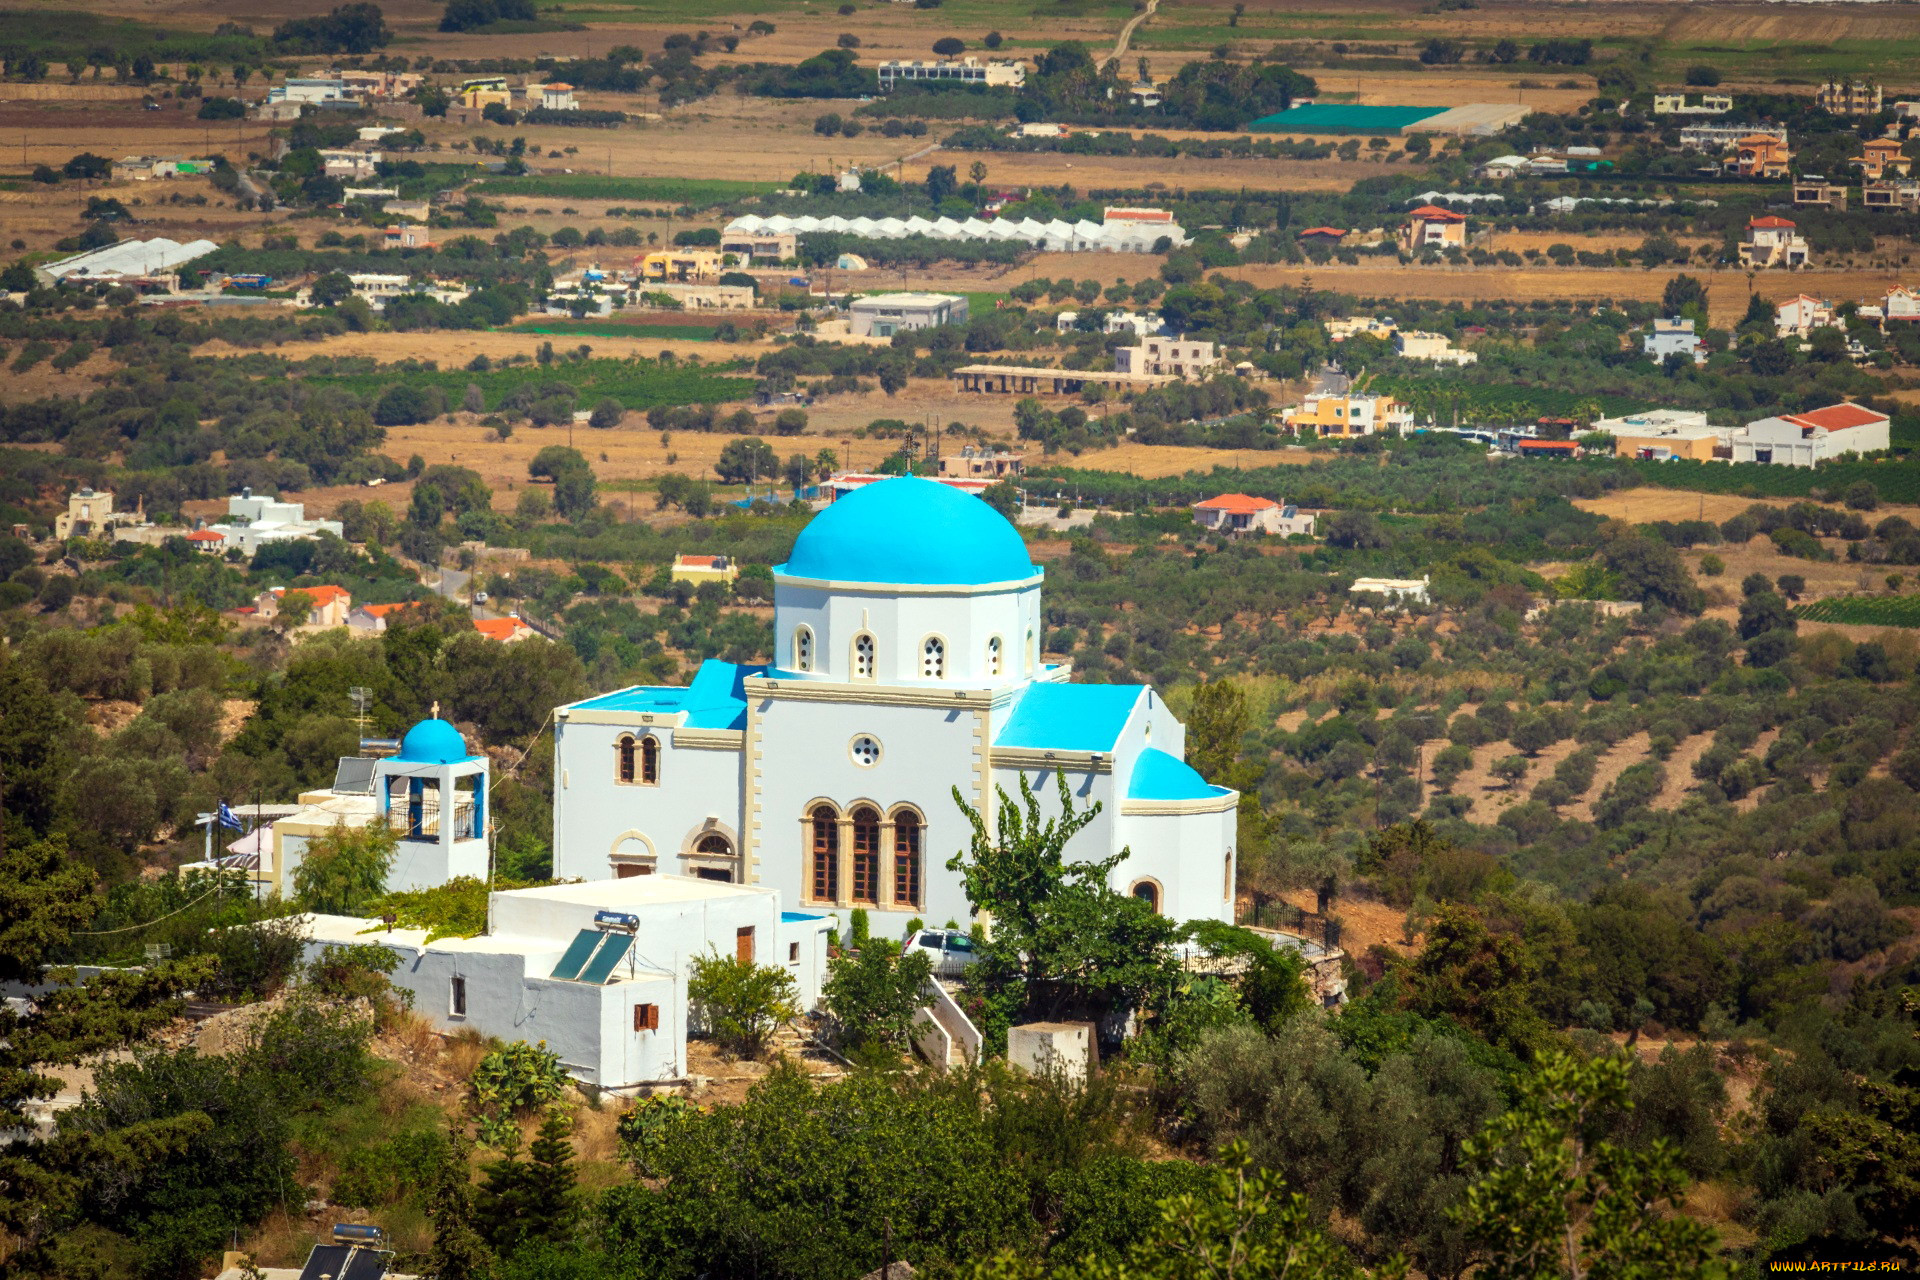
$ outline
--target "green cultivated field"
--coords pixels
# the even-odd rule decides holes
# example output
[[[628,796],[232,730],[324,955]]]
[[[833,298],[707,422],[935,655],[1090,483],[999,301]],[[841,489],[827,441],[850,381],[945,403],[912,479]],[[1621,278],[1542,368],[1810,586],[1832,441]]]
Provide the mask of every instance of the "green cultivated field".
[[[664,177],[618,177],[588,174],[565,174],[491,178],[476,185],[475,192],[481,195],[621,200],[696,205],[714,204],[747,196],[762,195],[776,189],[775,184],[723,179],[688,179]]]
[[[1920,628],[1920,595],[1869,597],[1854,596],[1833,598],[1799,606],[1795,610],[1796,615],[1805,621],[1860,625],[1872,625]]]
[[[663,405],[722,402],[747,397],[755,386],[752,377],[728,376],[734,365],[702,367],[672,366],[604,359],[577,363],[558,363],[548,366],[522,366],[478,372],[464,370],[394,371],[344,375],[319,375],[309,380],[337,384],[365,397],[399,383],[437,386],[456,404],[470,383],[480,386],[489,410],[497,409],[508,396],[520,389],[561,383],[575,390],[583,407],[603,397],[612,397],[630,409],[645,409]]]

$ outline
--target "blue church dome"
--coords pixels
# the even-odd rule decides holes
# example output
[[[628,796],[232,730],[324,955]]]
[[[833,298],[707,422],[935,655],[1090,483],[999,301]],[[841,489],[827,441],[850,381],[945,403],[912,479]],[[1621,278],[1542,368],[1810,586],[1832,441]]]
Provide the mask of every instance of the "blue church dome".
[[[1014,526],[988,503],[966,491],[918,477],[899,477],[867,485],[835,501],[811,521],[797,538],[790,560],[775,571],[797,577],[835,581],[890,584],[975,585],[1031,579],[1039,572]]]
[[[1165,801],[1211,799],[1225,794],[1226,789],[1212,786],[1192,767],[1169,753],[1155,748],[1149,748],[1142,751],[1135,765],[1128,789],[1128,799]]]
[[[411,763],[446,764],[458,762],[471,757],[462,736],[452,724],[443,719],[429,718],[416,723],[403,736],[397,759]]]

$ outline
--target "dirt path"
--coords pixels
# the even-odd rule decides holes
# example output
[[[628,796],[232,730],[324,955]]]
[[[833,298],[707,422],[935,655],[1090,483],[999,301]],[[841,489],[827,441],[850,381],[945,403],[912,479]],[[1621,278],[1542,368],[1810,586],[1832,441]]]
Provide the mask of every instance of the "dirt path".
[[[1665,785],[1650,807],[1659,810],[1676,810],[1698,781],[1692,773],[1693,766],[1711,746],[1716,734],[1709,732],[1689,736],[1678,745],[1664,764],[1666,774]]]
[[[1147,0],[1144,9],[1126,22],[1119,34],[1113,50],[1100,64],[1100,70],[1111,64],[1116,63],[1125,56],[1136,29],[1157,12],[1159,0]]]
[[[1773,743],[1779,736],[1781,730],[1774,728],[1763,731],[1746,754],[1757,760],[1764,761],[1767,753]],[[1751,812],[1757,808],[1770,786],[1761,786],[1734,802],[1738,812]]]
[[[1649,733],[1642,731],[1630,736],[1603,753],[1596,764],[1594,780],[1587,793],[1571,806],[1569,816],[1585,822],[1594,821],[1594,805],[1610,784],[1629,767],[1649,757]]]

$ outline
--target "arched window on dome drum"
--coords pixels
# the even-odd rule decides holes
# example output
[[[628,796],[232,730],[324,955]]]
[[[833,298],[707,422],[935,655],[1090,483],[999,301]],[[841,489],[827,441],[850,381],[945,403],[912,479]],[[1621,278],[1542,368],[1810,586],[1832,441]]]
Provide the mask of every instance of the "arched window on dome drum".
[[[619,784],[628,785],[635,783],[637,776],[637,747],[635,739],[630,735],[622,735],[616,743],[616,779]]]
[[[996,677],[1002,674],[1002,657],[1003,643],[1001,637],[996,635],[989,639],[987,649],[987,674]]]
[[[1160,887],[1155,881],[1143,879],[1135,884],[1130,891],[1132,896],[1143,901],[1158,915],[1161,910],[1161,894]]]
[[[909,907],[916,909],[921,908],[922,828],[918,815],[903,810],[894,817],[893,904],[896,908]]]
[[[855,638],[853,645],[853,673],[855,678],[870,679],[875,675],[875,643],[872,635],[863,633]]]
[[[796,628],[793,634],[793,669],[800,672],[811,672],[813,668],[813,653],[814,637],[810,628],[804,625]]]
[[[922,654],[922,678],[941,679],[945,677],[945,643],[940,638],[930,636],[923,641]]]
[[[838,897],[839,834],[838,814],[830,805],[815,806],[811,813],[811,855],[810,884],[813,900],[821,902],[835,902]]]
[[[639,740],[639,748],[640,782],[644,785],[656,785],[659,780],[660,761],[658,740],[650,735]]]
[[[878,901],[881,847],[881,821],[879,813],[870,807],[863,806],[854,810],[851,816],[852,838],[852,874],[851,901],[872,906]]]

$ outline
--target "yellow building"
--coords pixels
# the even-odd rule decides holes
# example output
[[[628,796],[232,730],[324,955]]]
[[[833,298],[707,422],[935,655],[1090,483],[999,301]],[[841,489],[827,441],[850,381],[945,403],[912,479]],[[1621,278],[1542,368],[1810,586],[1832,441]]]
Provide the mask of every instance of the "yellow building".
[[[1309,426],[1321,437],[1354,437],[1371,435],[1387,430],[1409,431],[1414,424],[1410,410],[1391,396],[1351,394],[1347,395],[1311,394],[1303,398],[1302,404],[1283,411],[1283,424],[1294,433]]]
[[[650,253],[637,260],[639,275],[644,282],[685,282],[716,278],[721,274],[726,255],[716,250],[681,249]]]
[[[738,577],[738,568],[732,557],[721,555],[690,555],[682,554],[676,556],[670,574],[671,580],[685,582],[696,586],[702,583],[713,581],[731,583]]]
[[[492,80],[471,81],[461,86],[456,95],[458,105],[475,109],[483,109],[491,104],[509,108],[513,107],[513,93],[504,79]]]

